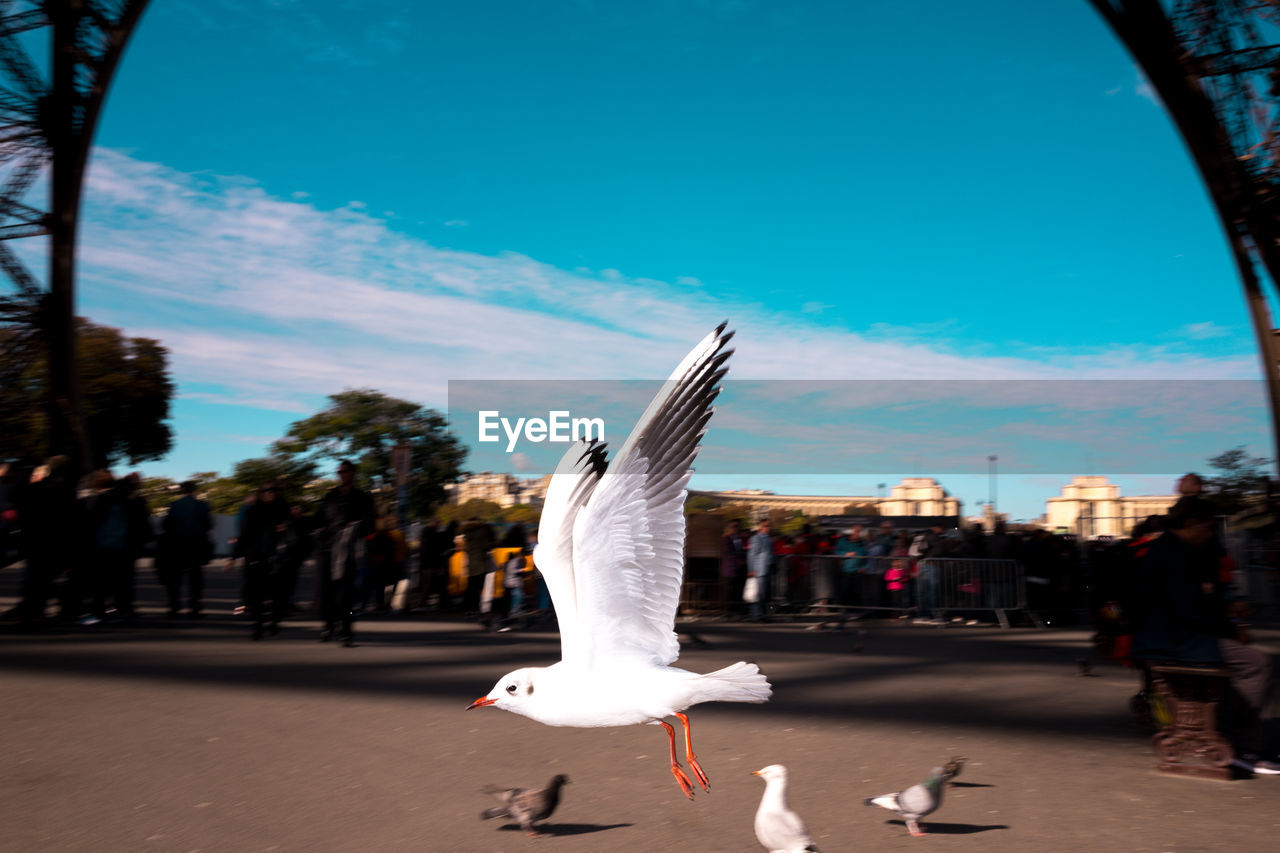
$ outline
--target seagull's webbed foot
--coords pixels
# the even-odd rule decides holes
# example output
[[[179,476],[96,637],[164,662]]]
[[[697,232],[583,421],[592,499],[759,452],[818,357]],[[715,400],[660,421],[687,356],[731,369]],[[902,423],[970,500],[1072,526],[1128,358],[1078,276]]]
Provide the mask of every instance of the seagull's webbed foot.
[[[709,793],[710,787],[709,780],[692,750],[691,735],[689,720],[686,714],[677,712],[676,715],[682,722],[685,734],[686,760],[702,788]]]
[[[685,796],[691,800],[694,798],[692,783],[683,770],[677,759],[675,749],[674,728],[664,721],[658,722],[668,733],[670,747],[670,767],[672,774],[681,788]]]
[[[694,790],[691,782],[689,778],[678,763],[671,764],[671,771],[685,796],[691,800],[694,800]]]

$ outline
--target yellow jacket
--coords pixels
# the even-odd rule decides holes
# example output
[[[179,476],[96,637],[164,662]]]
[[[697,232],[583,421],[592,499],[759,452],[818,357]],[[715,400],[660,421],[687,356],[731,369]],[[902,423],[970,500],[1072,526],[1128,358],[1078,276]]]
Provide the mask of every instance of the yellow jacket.
[[[449,565],[448,593],[452,595],[461,595],[465,592],[468,580],[466,551],[459,549],[450,556]],[[511,558],[520,553],[522,549],[518,547],[492,548],[489,553],[497,568],[494,584],[493,598],[501,597],[505,594],[504,577],[504,567]],[[525,556],[525,569],[529,571],[532,567],[531,556]]]

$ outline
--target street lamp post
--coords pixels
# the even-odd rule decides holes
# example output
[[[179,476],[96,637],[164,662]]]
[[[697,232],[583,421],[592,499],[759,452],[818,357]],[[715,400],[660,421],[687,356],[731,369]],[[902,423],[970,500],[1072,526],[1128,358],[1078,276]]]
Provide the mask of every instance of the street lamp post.
[[[988,455],[989,471],[989,498],[988,502],[991,508],[993,518],[996,511],[996,466],[998,458],[996,455]]]

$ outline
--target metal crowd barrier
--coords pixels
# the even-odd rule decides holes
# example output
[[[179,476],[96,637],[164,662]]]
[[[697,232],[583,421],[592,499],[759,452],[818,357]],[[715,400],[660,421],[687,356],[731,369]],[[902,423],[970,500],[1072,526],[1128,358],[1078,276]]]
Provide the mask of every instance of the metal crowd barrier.
[[[1280,569],[1272,565],[1248,564],[1236,574],[1242,596],[1254,609],[1253,621],[1272,625],[1280,624]]]
[[[849,557],[834,555],[786,555],[779,558],[771,579],[770,601],[774,609],[821,608],[833,610],[882,611],[910,613],[929,618],[950,612],[993,612],[1001,625],[1008,627],[1006,612],[1026,609],[1025,576],[1019,561],[963,558]]]

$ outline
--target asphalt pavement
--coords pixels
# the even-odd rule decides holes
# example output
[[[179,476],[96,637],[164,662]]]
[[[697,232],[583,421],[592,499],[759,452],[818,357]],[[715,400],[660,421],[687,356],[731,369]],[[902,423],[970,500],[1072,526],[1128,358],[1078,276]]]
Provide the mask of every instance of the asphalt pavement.
[[[485,633],[472,621],[423,614],[365,619],[355,648],[318,642],[318,623],[304,616],[288,622],[280,636],[253,643],[246,620],[231,616],[239,581],[234,572],[211,571],[208,616],[200,621],[164,619],[158,590],[141,571],[144,618],[135,626],[68,627],[37,635],[0,631],[0,849],[8,851],[575,851],[757,851],[751,823],[764,783],[749,772],[775,762],[790,768],[792,802],[823,851],[1200,851],[1276,849],[1280,817],[1280,777],[1218,782],[1158,774],[1147,736],[1137,729],[1126,708],[1137,678],[1127,669],[1099,665],[1082,678],[1076,660],[1089,654],[1088,631],[856,624],[843,631],[816,631],[799,624],[694,623],[701,644],[688,644],[677,665],[703,673],[740,660],[756,661],[774,684],[774,699],[765,705],[701,705],[690,710],[695,749],[713,787],[690,802],[682,796],[667,767],[665,733],[656,726],[595,729],[550,728],[496,709],[463,710],[509,669],[557,661],[559,637],[551,630]],[[929,768],[962,753],[970,759],[939,811],[924,823],[931,836],[912,839],[896,816],[861,801],[922,780]],[[559,772],[571,780],[543,838],[529,839],[512,823],[478,817],[495,802],[479,791],[483,785],[540,786]],[[0,608],[12,604],[19,572],[0,569]],[[1265,631],[1259,641],[1275,653],[1280,635]]]

